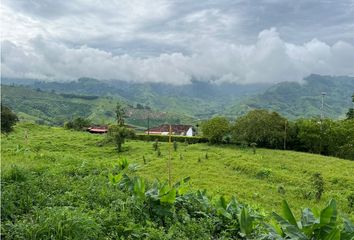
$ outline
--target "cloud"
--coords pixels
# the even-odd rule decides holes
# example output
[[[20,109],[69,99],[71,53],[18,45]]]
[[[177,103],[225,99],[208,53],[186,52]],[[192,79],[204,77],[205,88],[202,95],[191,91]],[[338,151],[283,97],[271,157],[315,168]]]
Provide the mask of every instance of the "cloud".
[[[300,81],[306,76],[312,73],[340,75],[354,75],[354,70],[351,65],[354,61],[354,45],[341,41],[330,45],[315,39],[301,45],[288,43],[281,39],[276,29],[272,28],[259,33],[257,41],[253,45],[230,44],[214,40],[199,41],[195,46],[195,53],[189,55],[178,52],[149,57],[134,57],[127,54],[115,55],[109,52],[85,46],[81,46],[77,48],[69,47],[63,44],[47,41],[42,37],[33,38],[30,42],[30,51],[9,41],[2,42],[3,55],[2,60],[2,74],[7,77],[34,78],[53,80],[70,80],[85,76],[101,79],[117,79],[138,82],[161,82],[175,84],[188,84],[192,79],[196,79],[218,83],[223,82],[232,82],[244,84],[251,83],[271,83],[285,81]]]
[[[354,71],[352,66],[354,53],[353,47],[354,31],[353,17],[354,7],[352,0],[332,1],[299,0],[295,2],[287,0],[259,0],[250,2],[243,0],[213,0],[197,1],[175,0],[125,0],[105,2],[93,0],[52,1],[46,0],[4,0],[0,8],[2,27],[2,48],[1,65],[2,77],[34,78],[52,80],[70,80],[85,76],[101,79],[118,79],[137,82],[163,82],[175,84],[187,84],[193,79],[198,79],[203,81],[249,83],[263,82],[298,81],[309,74],[313,73],[339,75],[354,75]]]

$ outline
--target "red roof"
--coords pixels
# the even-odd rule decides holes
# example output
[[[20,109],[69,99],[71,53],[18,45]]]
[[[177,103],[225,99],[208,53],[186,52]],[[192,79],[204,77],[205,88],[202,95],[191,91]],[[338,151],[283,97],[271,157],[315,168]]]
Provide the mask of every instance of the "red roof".
[[[108,127],[106,126],[92,126],[94,127],[89,127],[87,130],[91,133],[107,133],[108,131]]]

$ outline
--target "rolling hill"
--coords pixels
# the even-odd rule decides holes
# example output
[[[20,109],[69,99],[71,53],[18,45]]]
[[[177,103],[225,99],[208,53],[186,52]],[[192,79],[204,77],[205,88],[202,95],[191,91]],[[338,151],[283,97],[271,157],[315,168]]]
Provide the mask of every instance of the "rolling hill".
[[[147,106],[139,105],[135,107],[127,103],[124,98],[114,97],[100,97],[92,95],[67,94],[52,92],[46,92],[38,89],[36,90],[23,86],[12,86],[2,85],[2,103],[13,109],[18,115],[20,119],[44,124],[61,125],[65,122],[76,117],[84,117],[90,119],[93,123],[102,124],[111,123],[115,121],[115,115],[114,111],[116,103],[119,101],[124,103],[126,108],[127,122],[129,124],[146,128],[148,123],[148,117],[150,122],[150,126],[158,125],[164,123],[188,123],[193,122],[193,118],[182,114],[170,113],[153,110]]]
[[[282,82],[271,87],[263,93],[239,102],[227,110],[228,115],[234,115],[239,116],[252,109],[266,109],[278,112],[289,119],[306,118],[318,117],[320,115],[321,101],[321,92],[326,92],[324,99],[324,113],[325,117],[337,119],[338,118],[344,118],[346,113],[352,104],[351,97],[354,93],[354,77],[336,77],[316,75],[313,74],[306,78],[305,78],[303,83],[287,82]]]
[[[121,101],[130,106],[132,114],[128,122],[145,127],[150,110],[133,108],[133,106],[147,106],[162,114],[150,114],[154,116],[159,115],[156,123],[171,122],[189,122],[195,120],[209,118],[216,115],[225,115],[232,120],[253,109],[268,109],[277,112],[290,119],[318,117],[320,113],[321,101],[321,92],[326,92],[324,109],[325,117],[337,119],[343,118],[351,105],[351,96],[354,92],[354,77],[340,76],[325,76],[313,74],[304,79],[303,83],[289,82],[278,83],[272,86],[265,84],[240,85],[228,83],[217,85],[208,82],[194,81],[188,85],[177,86],[160,83],[132,83],[121,81],[101,81],[89,78],[81,78],[76,81],[64,82],[47,82],[31,80],[7,79],[2,79],[2,97],[3,102],[13,108],[25,118],[38,118],[50,122],[62,122],[64,118],[74,115],[88,117],[97,122],[113,121],[112,110],[116,101]],[[92,99],[86,99],[81,96],[83,96],[96,97]],[[41,102],[41,98],[46,100]]]

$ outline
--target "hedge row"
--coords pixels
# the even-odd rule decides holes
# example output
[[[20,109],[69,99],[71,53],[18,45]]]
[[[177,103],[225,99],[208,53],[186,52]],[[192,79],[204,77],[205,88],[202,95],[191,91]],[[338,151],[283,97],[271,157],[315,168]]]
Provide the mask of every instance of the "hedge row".
[[[165,135],[154,135],[140,134],[136,134],[134,138],[135,140],[148,141],[155,141],[156,139],[160,142],[168,142],[169,140],[169,136]],[[172,141],[182,142],[186,142],[189,144],[201,143],[205,143],[209,141],[208,140],[207,138],[197,137],[178,136],[172,136]]]

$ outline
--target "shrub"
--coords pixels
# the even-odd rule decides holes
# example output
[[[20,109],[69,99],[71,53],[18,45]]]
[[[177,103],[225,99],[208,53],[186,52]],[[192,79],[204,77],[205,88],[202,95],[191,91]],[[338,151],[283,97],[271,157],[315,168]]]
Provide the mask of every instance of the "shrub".
[[[12,112],[11,109],[1,104],[1,132],[6,134],[10,133],[13,129],[13,126],[18,122],[18,118],[15,113]]]
[[[192,144],[201,143],[207,143],[209,139],[201,137],[196,137],[178,136],[172,136],[172,139],[177,142],[184,143]],[[156,139],[160,142],[169,142],[169,136],[161,135],[154,135],[140,134],[136,134],[133,139],[137,140],[146,141],[155,141]]]
[[[64,128],[67,129],[71,129],[79,131],[83,131],[87,129],[86,128],[90,126],[91,124],[90,120],[79,117],[71,121],[69,121],[64,124]]]

